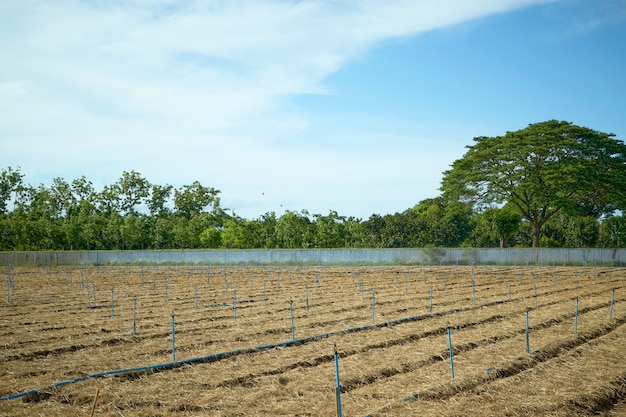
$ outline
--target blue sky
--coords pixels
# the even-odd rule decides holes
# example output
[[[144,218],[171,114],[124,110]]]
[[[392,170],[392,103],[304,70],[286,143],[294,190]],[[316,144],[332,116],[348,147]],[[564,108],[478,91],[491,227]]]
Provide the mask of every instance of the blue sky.
[[[477,136],[496,136],[543,120],[557,119],[626,137],[626,0],[396,0],[339,0],[331,1],[251,0],[205,1],[143,0],[97,1],[59,0],[52,2],[26,0],[0,3],[0,167],[20,167],[28,184],[39,185],[59,176],[69,182],[84,175],[98,190],[117,181],[124,171],[136,170],[153,183],[178,187],[197,181],[221,191],[222,206],[245,218],[256,218],[267,212],[301,211],[323,214],[335,209],[340,215],[360,217],[404,211],[424,199],[438,196],[442,174]]]

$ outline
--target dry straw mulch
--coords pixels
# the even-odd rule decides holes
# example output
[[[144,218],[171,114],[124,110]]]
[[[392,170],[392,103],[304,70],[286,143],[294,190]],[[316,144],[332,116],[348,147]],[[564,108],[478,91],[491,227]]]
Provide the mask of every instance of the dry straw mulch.
[[[622,413],[626,368],[623,364],[626,283],[623,269],[610,267],[418,266],[327,267],[323,266],[145,267],[17,268],[11,272],[16,287],[9,304],[0,306],[0,397],[46,387],[35,394],[0,402],[0,415],[33,416],[90,415],[98,389],[95,415],[120,416],[213,415],[217,416],[260,415],[336,415],[334,346],[338,346],[344,415],[423,415],[427,416],[506,415],[592,415],[608,411],[613,417]],[[98,372],[171,362],[171,314],[175,315],[177,361],[239,350],[243,352],[159,371],[125,373],[49,388],[54,383]],[[292,340],[291,318],[295,323],[294,336],[304,342],[272,349],[252,348]],[[449,327],[453,347],[455,378],[451,377],[448,338]],[[528,310],[531,354],[526,351],[525,314]],[[137,304],[135,330],[133,335],[133,299]],[[578,298],[579,316],[574,328],[575,303]],[[616,299],[611,308],[611,291]]]

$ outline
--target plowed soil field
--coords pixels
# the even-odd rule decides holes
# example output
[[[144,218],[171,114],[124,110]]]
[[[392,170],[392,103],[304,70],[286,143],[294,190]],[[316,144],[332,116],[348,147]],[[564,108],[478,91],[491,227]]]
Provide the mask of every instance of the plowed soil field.
[[[626,282],[623,268],[611,266],[510,266],[496,265],[456,266],[306,266],[100,266],[9,269],[0,291],[0,415],[5,416],[257,416],[336,416],[338,398],[343,416],[522,416],[626,416]]]

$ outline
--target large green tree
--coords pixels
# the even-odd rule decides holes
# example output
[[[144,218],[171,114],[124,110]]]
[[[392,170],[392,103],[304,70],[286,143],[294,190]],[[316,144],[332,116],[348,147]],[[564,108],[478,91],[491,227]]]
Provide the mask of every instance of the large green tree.
[[[602,246],[613,248],[622,248],[626,247],[626,217],[622,216],[615,216],[607,218],[602,222],[599,239],[600,239]]]
[[[446,201],[441,197],[424,199],[411,209],[411,213],[417,226],[410,246],[417,247],[456,247],[461,245],[466,239],[471,229],[470,220],[470,213],[467,205],[452,201]]]
[[[19,167],[16,169],[9,167],[0,171],[0,214],[5,214],[9,212],[9,203],[13,197],[13,199],[17,199],[17,194],[23,190],[23,178],[24,176],[20,171]]]
[[[522,218],[518,209],[510,205],[507,205],[501,208],[490,208],[472,217],[471,228],[468,238],[464,243],[464,245],[483,247],[492,247],[497,245],[501,248],[509,247],[510,239],[520,228]]]
[[[314,214],[315,233],[314,234],[313,239],[315,247],[320,248],[335,248],[346,247],[349,240],[347,236],[345,224],[346,217],[338,215],[336,211],[331,210],[328,215],[324,216],[320,214]]]
[[[444,197],[473,203],[479,210],[508,203],[518,209],[523,218],[533,227],[533,247],[539,247],[542,226],[561,211],[571,214],[599,217],[626,207],[626,145],[612,135],[562,121],[551,120],[530,125],[526,128],[497,137],[476,137],[464,156],[454,162],[450,170],[444,172],[441,187]]]
[[[314,225],[311,220],[309,213],[305,210],[298,212],[287,210],[278,220],[275,229],[275,235],[279,248],[286,248],[290,249],[299,248],[308,248],[313,247]]]

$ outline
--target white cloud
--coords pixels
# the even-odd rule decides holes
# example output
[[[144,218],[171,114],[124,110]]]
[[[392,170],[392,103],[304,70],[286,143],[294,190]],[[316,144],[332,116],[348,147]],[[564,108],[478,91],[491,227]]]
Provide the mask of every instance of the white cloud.
[[[0,166],[21,165],[26,174],[57,176],[61,166],[65,173],[74,162],[82,170],[73,177],[98,175],[109,182],[119,178],[121,171],[142,168],[149,180],[164,183],[188,183],[197,179],[211,186],[214,180],[223,191],[245,201],[248,182],[289,187],[289,193],[304,192],[297,184],[322,188],[330,182],[345,183],[357,188],[355,174],[369,181],[372,175],[388,168],[372,169],[371,156],[392,155],[383,150],[357,152],[352,159],[328,149],[299,153],[298,148],[282,149],[275,144],[305,131],[311,122],[308,116],[287,106],[289,97],[304,94],[331,94],[323,80],[362,54],[388,40],[405,37],[487,15],[547,1],[543,0],[448,0],[443,7],[439,0],[409,0],[391,1],[367,0],[321,1],[238,0],[220,1],[91,1],[63,0],[44,2],[25,0],[0,4],[0,50],[4,51],[0,78]],[[390,144],[399,138],[384,138]],[[322,165],[334,167],[324,171]]]

